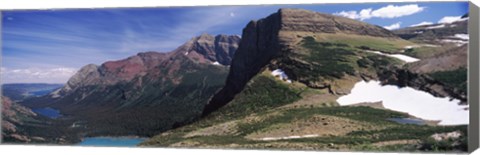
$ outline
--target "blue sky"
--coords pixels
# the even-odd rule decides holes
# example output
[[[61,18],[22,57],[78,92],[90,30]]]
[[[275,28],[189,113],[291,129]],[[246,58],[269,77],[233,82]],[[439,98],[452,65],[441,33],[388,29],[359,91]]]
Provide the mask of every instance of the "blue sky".
[[[421,2],[417,3],[389,3],[343,4],[293,5],[222,6],[208,7],[143,8],[89,9],[45,10],[9,11],[2,11],[2,82],[7,83],[63,83],[81,67],[91,63],[99,65],[105,61],[122,59],[140,52],[148,51],[169,52],[200,33],[218,34],[231,34],[240,35],[243,28],[251,20],[257,20],[275,12],[280,8],[300,8],[320,12],[345,16],[373,24],[393,29],[406,27],[423,22],[436,23],[443,19],[455,19],[468,12],[468,2],[444,2],[438,3]]]

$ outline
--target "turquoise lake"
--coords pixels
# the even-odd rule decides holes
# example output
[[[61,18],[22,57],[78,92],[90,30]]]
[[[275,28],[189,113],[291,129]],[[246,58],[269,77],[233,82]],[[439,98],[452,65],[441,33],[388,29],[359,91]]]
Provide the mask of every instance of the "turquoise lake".
[[[144,138],[139,138],[121,137],[91,137],[87,138],[84,138],[84,140],[76,145],[79,146],[103,146],[122,147],[133,147],[142,142],[146,139]]]

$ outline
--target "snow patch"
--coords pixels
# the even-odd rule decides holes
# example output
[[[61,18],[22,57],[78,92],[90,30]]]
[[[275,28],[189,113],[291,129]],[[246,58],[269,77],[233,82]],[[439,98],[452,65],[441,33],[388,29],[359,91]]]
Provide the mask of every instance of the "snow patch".
[[[412,57],[400,54],[389,54],[391,55],[386,55],[388,56],[396,58],[401,60],[407,63],[415,62],[421,60],[413,57]]]
[[[277,137],[267,137],[261,138],[258,140],[267,141],[282,140],[288,139],[292,139],[307,138],[319,137],[320,136],[316,134],[313,134],[309,135],[305,135],[297,136],[293,136]]]
[[[436,97],[426,92],[417,90],[410,87],[399,88],[399,87],[392,85],[388,85],[382,86],[379,81],[370,81],[368,82],[362,81],[355,84],[350,94],[341,97],[336,100],[342,106],[350,105],[365,102],[377,102],[382,101],[384,107],[391,110],[407,113],[411,115],[422,119],[429,120],[440,121],[439,125],[461,125],[469,123],[469,116],[468,105],[459,105],[460,101],[457,99],[444,98],[440,97]]]
[[[222,65],[217,61],[216,61],[211,64],[215,65]]]
[[[276,77],[279,77],[280,79],[289,83],[292,83],[292,81],[288,79],[288,77],[283,70],[279,69],[277,69],[273,71],[272,72],[271,74]]]
[[[188,55],[189,53],[190,52],[185,52],[184,55]]]
[[[443,28],[446,26],[443,24],[439,24],[441,25],[432,26],[425,28],[428,29],[434,29]]]
[[[462,18],[454,22],[465,21],[469,20],[469,17],[465,18]]]
[[[420,46],[427,47],[440,47],[437,45],[427,44],[423,44]]]
[[[379,51],[374,51],[366,50],[366,52],[368,52],[377,54],[386,56],[396,58],[401,60],[407,63],[415,62],[421,60],[413,57],[412,57],[400,54],[386,54]]]
[[[413,45],[405,46],[404,49],[409,49],[423,47],[440,47],[438,45],[426,44],[415,44],[417,45]]]
[[[415,31],[414,34],[422,34],[424,32],[422,31]]]
[[[455,43],[457,47],[458,46],[461,46],[468,43],[468,41],[458,40],[446,39],[442,39],[441,42],[448,43]]]
[[[457,38],[465,40],[469,40],[469,35],[467,34],[455,34],[454,37]]]

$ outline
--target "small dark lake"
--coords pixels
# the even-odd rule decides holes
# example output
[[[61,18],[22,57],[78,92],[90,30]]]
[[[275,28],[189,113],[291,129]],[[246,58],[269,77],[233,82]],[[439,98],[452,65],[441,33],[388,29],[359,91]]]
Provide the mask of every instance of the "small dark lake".
[[[389,120],[402,124],[413,124],[420,125],[424,125],[427,123],[423,120],[410,118],[390,118],[387,120]]]
[[[44,116],[54,119],[60,117],[61,117],[60,111],[49,107],[45,108],[32,109],[32,111],[43,116]]]
[[[79,146],[109,146],[128,147],[133,147],[142,142],[146,139],[145,138],[125,137],[88,137],[90,138],[86,138],[81,142],[76,145]]]

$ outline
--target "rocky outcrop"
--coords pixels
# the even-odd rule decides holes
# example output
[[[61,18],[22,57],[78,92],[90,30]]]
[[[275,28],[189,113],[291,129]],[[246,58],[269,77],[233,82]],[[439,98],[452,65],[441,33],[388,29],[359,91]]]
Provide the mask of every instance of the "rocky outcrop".
[[[29,142],[32,140],[26,136],[25,135],[24,131],[18,129],[18,125],[23,125],[25,120],[27,119],[31,119],[36,116],[36,113],[35,113],[28,108],[27,108],[16,103],[11,101],[9,98],[3,96],[1,97],[2,111],[1,110],[2,117],[1,124],[2,134],[2,138],[5,139],[11,139],[15,141],[25,142]]]
[[[449,49],[445,52],[440,53],[428,58],[409,64],[408,67],[409,70],[418,73],[431,73],[441,71],[448,71],[457,69],[462,68],[467,68],[468,48],[468,44],[466,44],[459,47],[457,47]]]
[[[298,41],[298,37],[295,33],[299,34],[304,33],[312,34],[329,33],[333,34],[337,33],[361,35],[367,35],[377,37],[399,38],[396,35],[383,28],[362,22],[346,18],[299,9],[280,9],[275,13],[263,19],[249,22],[243,30],[242,36],[242,40],[237,51],[234,56],[226,83],[226,86],[214,96],[204,110],[203,114],[206,115],[223,106],[233,99],[235,95],[241,91],[249,80],[269,64],[272,59],[285,53],[291,52],[294,45]]]

